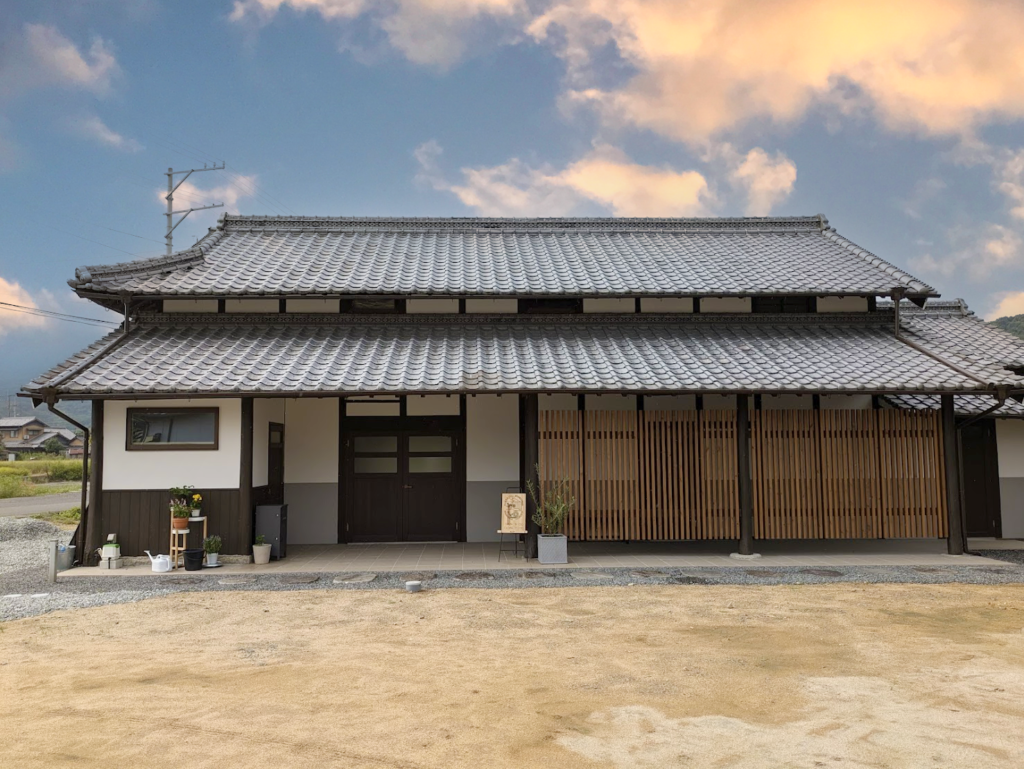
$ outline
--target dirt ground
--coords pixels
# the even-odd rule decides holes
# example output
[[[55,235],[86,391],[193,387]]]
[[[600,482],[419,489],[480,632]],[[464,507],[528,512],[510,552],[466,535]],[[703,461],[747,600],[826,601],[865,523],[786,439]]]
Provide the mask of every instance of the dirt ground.
[[[194,593],[0,624],[0,766],[352,767],[671,767],[1021,767],[1024,758],[1024,587],[839,585],[770,587],[658,587],[429,591],[416,595],[378,591]]]

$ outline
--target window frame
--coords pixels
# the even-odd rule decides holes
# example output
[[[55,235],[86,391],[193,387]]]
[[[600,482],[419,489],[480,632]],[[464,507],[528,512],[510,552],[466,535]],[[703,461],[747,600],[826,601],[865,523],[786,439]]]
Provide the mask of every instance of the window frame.
[[[131,407],[126,410],[126,451],[215,451],[219,450],[220,406],[202,407],[196,407]],[[197,413],[212,413],[214,420],[214,432],[212,444],[206,443],[159,443],[137,444],[132,442],[132,426],[135,415],[139,413],[158,413],[162,414]]]

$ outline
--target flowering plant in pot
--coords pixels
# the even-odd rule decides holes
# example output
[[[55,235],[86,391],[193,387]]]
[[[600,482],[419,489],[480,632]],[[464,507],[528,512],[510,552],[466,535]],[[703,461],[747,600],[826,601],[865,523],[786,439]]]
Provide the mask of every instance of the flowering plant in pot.
[[[222,538],[218,535],[210,535],[204,539],[203,545],[207,560],[207,565],[212,566],[218,565],[218,558],[222,548]]]
[[[194,488],[193,486],[172,487],[169,491],[170,493],[170,500],[171,504],[181,504],[191,507],[190,501]]]
[[[532,518],[541,530],[538,539],[538,562],[548,564],[567,564],[567,538],[562,532],[565,520],[575,503],[575,499],[572,495],[570,482],[563,479],[545,482],[539,490],[532,480],[527,482],[527,489],[537,509]]]
[[[172,528],[177,529],[184,529],[188,528],[188,520],[192,514],[192,509],[187,505],[177,502],[171,503]]]
[[[266,542],[264,535],[257,535],[253,547],[253,555],[254,563],[258,565],[264,565],[269,563],[272,545]]]
[[[201,494],[197,493],[193,493],[189,499],[189,505],[191,509],[193,518],[201,516],[202,510],[202,504],[203,498]]]

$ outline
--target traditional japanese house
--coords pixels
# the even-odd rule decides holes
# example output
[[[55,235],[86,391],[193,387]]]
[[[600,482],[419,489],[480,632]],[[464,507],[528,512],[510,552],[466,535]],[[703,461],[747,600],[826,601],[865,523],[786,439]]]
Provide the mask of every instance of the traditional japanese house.
[[[203,492],[211,530],[222,534],[226,554],[250,552],[254,504],[287,501],[290,543],[344,543],[374,541],[481,541],[496,539],[500,493],[529,481],[569,480],[577,502],[565,528],[571,540],[735,540],[739,553],[753,553],[762,539],[946,538],[954,554],[965,547],[959,439],[984,419],[998,419],[988,448],[997,452],[996,507],[1002,535],[1024,536],[1024,432],[1016,399],[1024,389],[1024,342],[980,322],[959,302],[936,303],[933,287],[839,235],[822,216],[781,218],[631,219],[351,218],[226,216],[194,247],[166,257],[78,269],[70,285],[78,295],[125,314],[123,327],[25,386],[24,394],[39,402],[92,401],[91,492],[79,542],[92,548],[107,531],[116,531],[126,556],[164,547],[168,537],[167,488],[189,483]]]

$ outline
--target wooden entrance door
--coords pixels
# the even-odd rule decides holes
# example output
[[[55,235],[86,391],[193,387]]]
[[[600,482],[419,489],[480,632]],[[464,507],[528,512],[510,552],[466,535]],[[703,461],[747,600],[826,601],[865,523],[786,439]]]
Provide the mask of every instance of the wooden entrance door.
[[[963,493],[966,523],[966,534],[970,537],[1001,537],[1001,511],[995,422],[991,419],[983,419],[961,429],[961,447],[963,482]]]
[[[284,425],[277,423],[269,423],[268,446],[268,504],[284,504]]]
[[[461,429],[426,425],[401,425],[392,423],[375,427],[352,426],[346,429],[344,443],[345,531],[341,532],[344,542],[457,541],[462,537],[462,499],[463,495]]]

